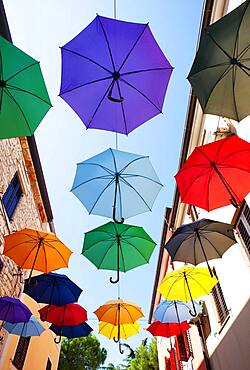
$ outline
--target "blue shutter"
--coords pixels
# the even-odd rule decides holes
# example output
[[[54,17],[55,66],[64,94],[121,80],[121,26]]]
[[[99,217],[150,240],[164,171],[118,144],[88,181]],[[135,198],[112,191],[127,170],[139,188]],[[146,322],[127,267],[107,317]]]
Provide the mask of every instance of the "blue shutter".
[[[16,172],[4,195],[3,196],[2,201],[9,219],[11,219],[14,213],[22,194],[21,184],[20,183],[17,172]]]

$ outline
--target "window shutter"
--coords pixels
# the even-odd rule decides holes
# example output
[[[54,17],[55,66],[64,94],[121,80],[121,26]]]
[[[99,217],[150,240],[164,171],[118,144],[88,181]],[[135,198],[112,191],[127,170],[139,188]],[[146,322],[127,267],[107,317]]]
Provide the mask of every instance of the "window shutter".
[[[14,366],[19,370],[22,370],[26,356],[29,345],[29,344],[31,337],[20,337],[16,350],[15,355],[13,361],[12,361]]]
[[[242,242],[244,245],[249,256],[250,256],[250,209],[248,205],[246,203],[243,209],[243,211],[241,215],[237,224],[236,229],[237,230]]]
[[[20,182],[18,177],[18,173],[16,172],[4,194],[2,200],[4,206],[7,214],[8,218],[11,219],[14,213],[22,194],[22,190]]]
[[[222,324],[224,323],[229,314],[229,310],[228,310],[224,296],[220,283],[218,282],[215,286],[212,291],[212,293],[217,310],[220,321],[218,321]],[[214,274],[217,278],[218,280],[215,269],[213,269],[213,272]]]

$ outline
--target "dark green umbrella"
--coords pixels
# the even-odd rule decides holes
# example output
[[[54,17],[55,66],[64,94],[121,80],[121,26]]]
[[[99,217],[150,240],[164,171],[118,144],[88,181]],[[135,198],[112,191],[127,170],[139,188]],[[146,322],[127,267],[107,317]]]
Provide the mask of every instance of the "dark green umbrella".
[[[119,271],[125,272],[141,265],[148,263],[156,244],[146,232],[140,227],[124,224],[110,222],[86,233],[83,246],[82,254],[92,262],[98,269],[117,270],[117,278],[115,281],[110,278],[110,282],[115,283],[119,282]]]
[[[200,46],[189,74],[188,79],[191,84],[204,112],[230,118],[239,121],[250,114],[250,44],[250,34],[249,30],[250,24],[250,0],[248,0],[231,12],[213,24],[207,27],[201,40]]]
[[[22,136],[31,136],[34,132],[45,115],[50,108],[51,104],[40,67],[39,62],[34,59],[16,47],[4,38],[0,36],[0,139]]]
[[[213,276],[208,260],[219,258],[221,258],[228,248],[237,242],[234,235],[233,229],[233,225],[208,219],[202,219],[191,223],[180,226],[174,233],[168,242],[167,242],[165,247],[169,253],[173,261],[180,261],[190,263],[194,265],[197,265],[203,262],[206,262],[211,276]]]

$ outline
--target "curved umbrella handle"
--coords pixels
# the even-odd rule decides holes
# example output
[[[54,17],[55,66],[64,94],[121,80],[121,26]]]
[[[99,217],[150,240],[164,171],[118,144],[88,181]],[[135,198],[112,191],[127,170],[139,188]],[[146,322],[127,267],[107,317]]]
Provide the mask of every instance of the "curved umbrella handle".
[[[117,276],[116,280],[112,280],[114,279],[111,277],[109,278],[111,279],[109,279],[112,284],[115,284],[119,282],[120,278],[120,274],[118,273],[121,271],[117,270]]]
[[[119,342],[119,350],[120,354],[124,354],[124,349],[123,351],[121,347],[122,345],[120,342],[119,340]]]
[[[189,312],[192,317],[196,317],[198,313],[197,314],[196,308],[194,304],[193,299],[192,300],[192,304],[194,312],[193,313],[191,309],[190,308]]]
[[[54,341],[57,345],[58,344],[61,342],[61,334],[58,340],[55,338],[54,337]]]
[[[113,217],[113,221],[118,224],[123,224],[125,220],[123,217],[122,217],[120,221],[117,220],[114,214]]]
[[[120,341],[120,339],[116,339],[114,336],[113,339],[115,343],[119,343]]]
[[[110,101],[118,103],[122,103],[124,100],[124,98],[123,97],[119,98],[115,98],[111,96],[111,93],[110,95],[109,93],[108,98]]]

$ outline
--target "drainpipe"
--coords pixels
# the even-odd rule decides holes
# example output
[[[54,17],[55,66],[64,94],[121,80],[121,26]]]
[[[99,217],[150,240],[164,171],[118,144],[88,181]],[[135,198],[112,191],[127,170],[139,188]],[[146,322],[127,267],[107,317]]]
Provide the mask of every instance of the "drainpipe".
[[[200,318],[198,318],[198,320],[196,324],[198,331],[201,343],[204,359],[206,365],[206,369],[208,370],[212,370],[209,358],[206,342],[203,332],[202,327],[200,320]]]

